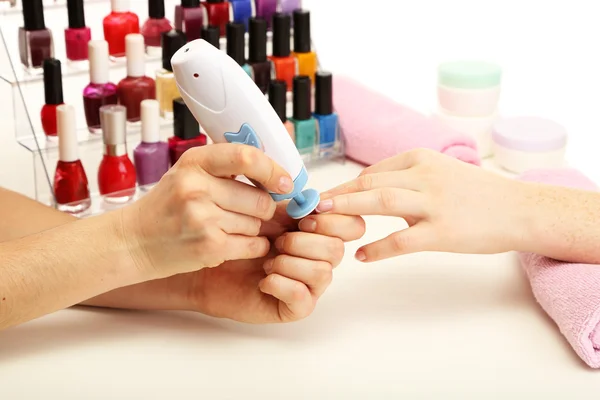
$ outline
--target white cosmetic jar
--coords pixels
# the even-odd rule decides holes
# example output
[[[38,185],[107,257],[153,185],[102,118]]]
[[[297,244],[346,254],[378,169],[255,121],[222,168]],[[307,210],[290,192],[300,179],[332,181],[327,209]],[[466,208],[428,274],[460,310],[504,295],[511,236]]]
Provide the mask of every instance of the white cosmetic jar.
[[[438,120],[445,125],[454,130],[469,136],[476,141],[478,153],[481,158],[488,158],[493,154],[492,147],[492,129],[494,125],[498,120],[498,113],[495,111],[490,115],[478,117],[462,117],[451,114],[440,108],[434,115],[434,118]]]

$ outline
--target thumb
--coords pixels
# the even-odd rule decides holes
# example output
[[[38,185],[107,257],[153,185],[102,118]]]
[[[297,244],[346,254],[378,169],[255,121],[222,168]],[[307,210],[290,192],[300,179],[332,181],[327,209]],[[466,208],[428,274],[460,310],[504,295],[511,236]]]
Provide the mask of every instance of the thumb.
[[[408,228],[394,233],[381,240],[366,245],[358,249],[355,255],[356,259],[362,262],[374,262],[390,258],[396,256],[432,250],[434,245],[431,231],[426,224],[418,224]]]

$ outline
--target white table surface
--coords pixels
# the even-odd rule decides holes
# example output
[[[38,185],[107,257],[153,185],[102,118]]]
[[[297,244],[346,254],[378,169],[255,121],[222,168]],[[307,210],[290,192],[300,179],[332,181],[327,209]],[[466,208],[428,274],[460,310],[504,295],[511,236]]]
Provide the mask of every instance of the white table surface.
[[[0,333],[0,399],[354,399],[483,399],[507,399],[516,394],[575,399],[600,392],[600,376],[583,365],[533,298],[526,279],[513,254],[478,256],[423,253],[363,266],[352,258],[358,245],[380,238],[403,226],[401,220],[367,217],[368,233],[362,240],[347,245],[346,259],[335,272],[334,282],[311,317],[294,324],[254,326],[209,318],[194,313],[109,311],[82,309],[66,310]],[[328,165],[312,171],[311,186],[321,190],[357,175],[361,168],[353,163]]]

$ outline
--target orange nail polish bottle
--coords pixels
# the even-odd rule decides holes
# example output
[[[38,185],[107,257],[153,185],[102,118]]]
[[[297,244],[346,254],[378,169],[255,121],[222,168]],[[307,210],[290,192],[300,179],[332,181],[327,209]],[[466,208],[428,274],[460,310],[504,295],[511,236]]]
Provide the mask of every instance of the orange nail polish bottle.
[[[298,63],[298,75],[303,76],[308,76],[313,84],[318,66],[316,53],[311,50],[311,44],[310,11],[300,9],[294,11],[293,15],[294,29],[294,55]]]
[[[291,16],[280,13],[276,13],[273,17],[273,38],[272,55],[270,59],[273,64],[273,68],[277,79],[285,82],[287,86],[287,91],[292,91],[293,79],[298,73],[298,63],[295,57],[291,55],[290,43],[291,29]]]

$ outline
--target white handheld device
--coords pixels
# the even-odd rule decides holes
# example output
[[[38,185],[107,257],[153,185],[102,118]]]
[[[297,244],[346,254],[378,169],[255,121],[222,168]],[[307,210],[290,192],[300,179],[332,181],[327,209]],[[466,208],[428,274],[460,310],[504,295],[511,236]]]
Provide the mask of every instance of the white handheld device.
[[[294,190],[289,194],[283,195],[269,193],[275,201],[292,199],[287,207],[287,212],[293,219],[300,219],[310,214],[317,206],[320,200],[319,193],[313,189],[303,190],[308,180],[308,173],[297,149],[277,114],[265,96],[245,71],[228,55],[202,39],[198,39],[186,44],[175,53],[171,61],[175,79],[181,95],[187,106],[214,143],[240,143],[254,146],[262,150],[275,162],[287,171],[294,181]]]

